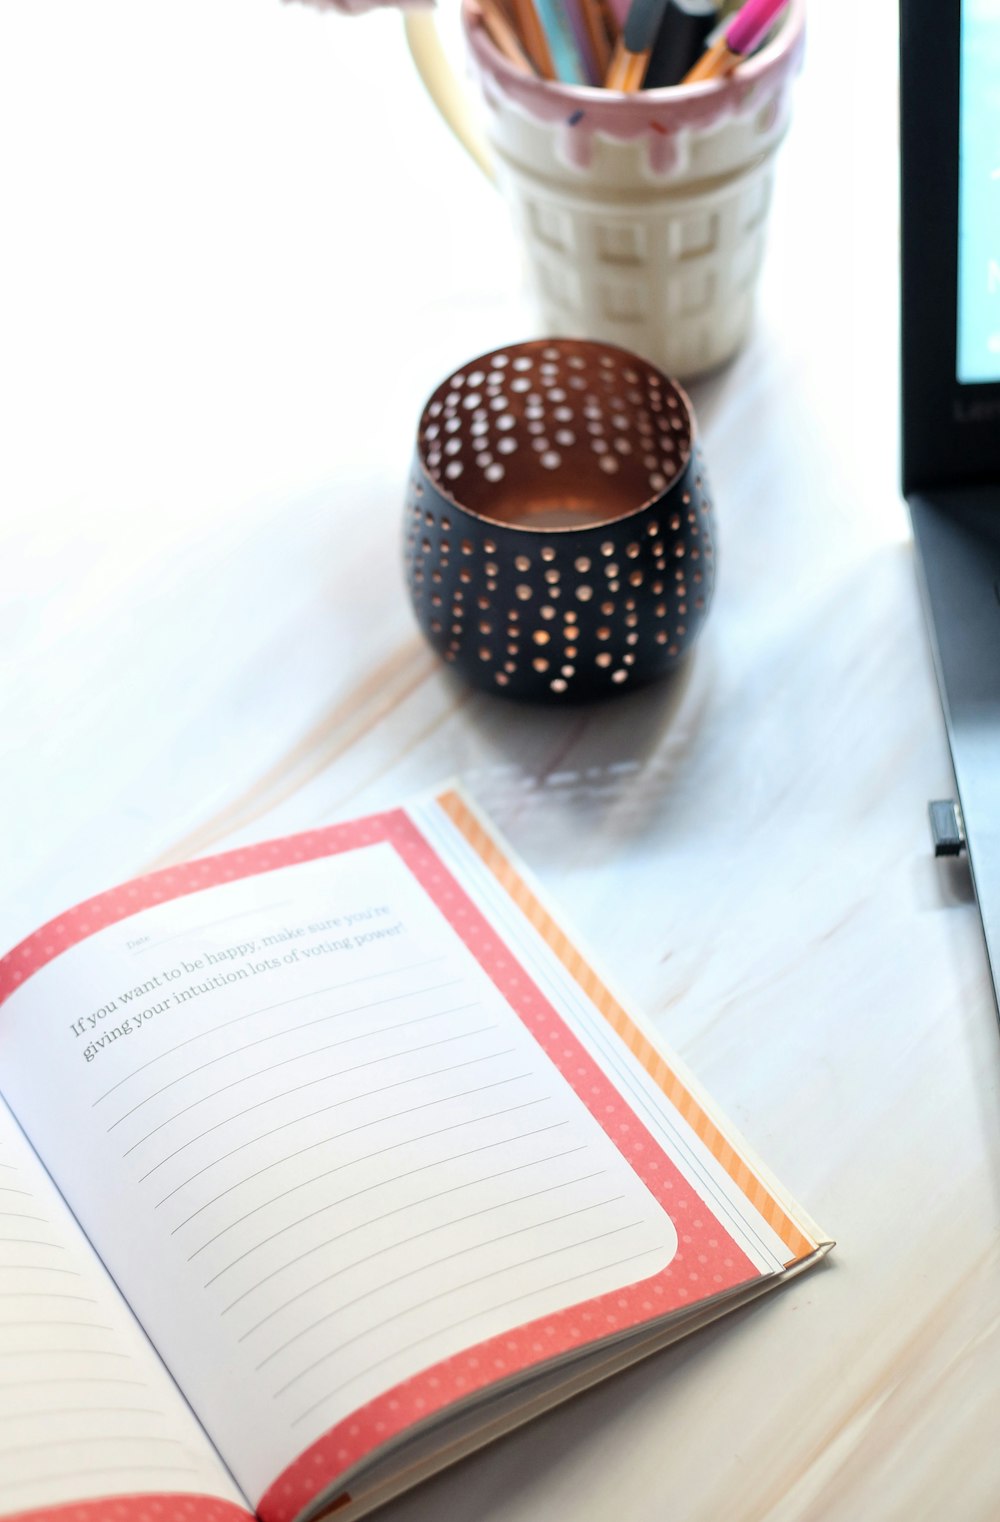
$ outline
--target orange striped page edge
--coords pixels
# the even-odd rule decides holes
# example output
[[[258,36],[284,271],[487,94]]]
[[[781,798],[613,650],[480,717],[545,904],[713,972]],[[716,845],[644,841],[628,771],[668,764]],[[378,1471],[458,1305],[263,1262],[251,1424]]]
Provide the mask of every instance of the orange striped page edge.
[[[786,1268],[815,1252],[818,1244],[805,1234],[725,1134],[633,1020],[554,920],[458,792],[449,790],[437,796],[438,804],[582,990],[731,1179],[782,1241],[791,1255]]]

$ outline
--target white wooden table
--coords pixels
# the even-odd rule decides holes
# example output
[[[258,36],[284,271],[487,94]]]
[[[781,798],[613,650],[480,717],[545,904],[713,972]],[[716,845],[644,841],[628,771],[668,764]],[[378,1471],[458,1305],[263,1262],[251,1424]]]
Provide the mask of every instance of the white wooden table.
[[[782,151],[755,339],[731,368],[692,389],[717,500],[721,575],[707,630],[682,678],[586,711],[538,712],[469,693],[423,647],[405,599],[397,545],[405,476],[420,403],[449,368],[535,330],[504,206],[439,124],[409,64],[397,16],[348,21],[270,0],[181,0],[155,8],[121,0],[6,6],[0,19],[0,196],[6,227],[0,258],[2,812],[4,947],[77,899],[151,865],[373,809],[458,774],[576,925],[782,1179],[840,1244],[827,1266],[478,1456],[385,1511],[391,1522],[534,1522],[543,1517],[691,1522],[993,1521],[1000,1503],[1000,1252],[1000,1041],[968,874],[931,859],[925,802],[953,791],[897,478],[895,7],[815,0],[792,132]]]

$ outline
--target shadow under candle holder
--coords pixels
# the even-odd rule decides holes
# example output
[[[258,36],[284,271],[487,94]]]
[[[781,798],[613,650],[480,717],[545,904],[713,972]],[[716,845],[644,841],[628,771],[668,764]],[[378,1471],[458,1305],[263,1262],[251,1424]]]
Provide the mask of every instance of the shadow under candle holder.
[[[405,517],[405,559],[409,591],[419,625],[432,647],[473,685],[509,697],[562,702],[596,698],[646,683],[674,668],[690,648],[706,617],[714,585],[714,537],[711,502],[690,404],[682,389],[647,361],[615,346],[583,340],[552,338],[512,345],[474,360],[439,385],[422,413]]]

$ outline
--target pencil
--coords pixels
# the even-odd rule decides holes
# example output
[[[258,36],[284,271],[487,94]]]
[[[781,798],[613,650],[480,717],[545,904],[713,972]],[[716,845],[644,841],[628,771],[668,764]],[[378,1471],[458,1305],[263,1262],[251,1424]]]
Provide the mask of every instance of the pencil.
[[[641,88],[651,54],[668,0],[632,0],[624,28],[616,44],[605,79],[606,88],[632,93]]]
[[[535,71],[545,79],[554,80],[556,75],[549,47],[533,0],[512,0],[512,8],[515,22],[523,48]]]
[[[579,33],[575,24],[577,18],[567,0],[534,0],[535,8],[547,42],[558,82],[579,85],[593,84],[592,64],[587,55],[586,40]]]
[[[617,43],[621,30],[621,26],[616,13],[609,0],[592,0],[601,17],[611,48]]]
[[[521,43],[517,33],[496,0],[477,0],[486,30],[500,54],[523,72],[534,75],[536,73]]]

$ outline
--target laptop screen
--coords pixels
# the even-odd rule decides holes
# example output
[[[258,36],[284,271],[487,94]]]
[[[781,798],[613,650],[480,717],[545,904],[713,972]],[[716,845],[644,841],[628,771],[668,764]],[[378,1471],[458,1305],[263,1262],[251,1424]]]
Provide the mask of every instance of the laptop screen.
[[[904,494],[927,488],[1000,483],[1000,0],[900,0],[902,472]]]
[[[956,375],[961,384],[1000,381],[1000,0],[962,0],[961,15],[959,129],[959,232]]]

